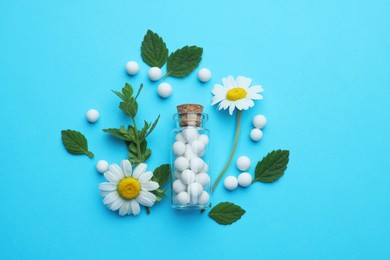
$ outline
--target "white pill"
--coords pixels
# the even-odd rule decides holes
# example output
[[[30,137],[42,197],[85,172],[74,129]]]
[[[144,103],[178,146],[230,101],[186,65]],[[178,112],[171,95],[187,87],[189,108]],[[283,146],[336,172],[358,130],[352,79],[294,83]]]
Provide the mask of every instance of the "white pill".
[[[244,171],[248,170],[251,164],[250,159],[246,156],[242,156],[238,157],[238,158],[236,162],[236,165],[239,170]]]
[[[226,189],[231,191],[237,188],[238,184],[238,181],[236,177],[232,176],[229,176],[224,179],[224,185]]]
[[[162,76],[162,72],[160,68],[156,67],[153,67],[149,69],[148,74],[149,79],[153,81],[158,81]]]
[[[173,144],[173,148],[172,148],[175,155],[179,156],[183,155],[186,150],[186,146],[183,142],[177,141]]]
[[[96,168],[99,173],[103,173],[107,171],[109,165],[107,161],[105,160],[99,160],[96,165]]]
[[[181,179],[183,183],[187,185],[192,183],[195,182],[196,179],[195,174],[193,171],[189,170],[184,170],[181,174]]]
[[[190,198],[188,193],[184,191],[183,191],[179,193],[176,197],[177,202],[182,205],[188,204],[190,202]]]
[[[181,171],[175,171],[174,175],[176,179],[181,179]]]
[[[206,164],[205,162],[204,167],[202,171],[207,173],[209,169],[209,167],[207,163]]]
[[[183,135],[181,134],[183,133],[178,133],[175,138],[176,141],[180,141],[184,143],[186,143],[186,141]]]
[[[194,182],[189,185],[188,186],[187,190],[190,196],[190,198],[197,198],[203,191],[203,187],[200,183]]]
[[[254,117],[252,122],[255,128],[259,128],[260,129],[264,127],[266,125],[267,121],[265,116],[259,114]]]
[[[87,111],[86,116],[87,120],[91,123],[92,123],[96,122],[99,118],[99,112],[95,109],[91,109]]]
[[[186,190],[187,188],[187,186],[180,180],[175,180],[172,185],[173,191],[177,193],[179,193]]]
[[[205,82],[209,81],[211,77],[211,73],[209,69],[205,68],[203,68],[198,71],[198,78],[201,82]]]
[[[181,157],[176,158],[175,162],[174,160],[174,168],[179,171],[183,171],[187,169],[188,169],[189,165],[189,161],[184,157],[181,156]]]
[[[190,167],[193,172],[197,173],[201,172],[204,168],[205,163],[204,162],[202,159],[197,157],[198,158],[193,158],[190,163]]]
[[[204,172],[202,172],[196,175],[196,182],[197,182],[204,186],[209,184],[210,182],[210,176],[206,173]]]
[[[194,140],[196,141],[193,141],[191,145],[192,149],[193,152],[197,154],[198,154],[198,155],[203,153],[204,154],[205,145],[202,141],[198,140]]]
[[[238,182],[240,186],[244,187],[248,187],[252,182],[252,177],[248,172],[245,172],[241,173],[238,177]]]
[[[254,141],[256,142],[261,140],[263,136],[263,132],[259,129],[257,128],[255,128],[251,130],[250,134],[250,138]]]
[[[186,144],[186,150],[184,154],[184,156],[188,159],[186,160],[190,161],[194,158],[198,157],[197,154],[192,151],[192,148],[190,144]]]
[[[137,74],[139,70],[139,66],[137,62],[133,61],[130,61],[126,63],[126,70],[129,75],[133,75]]]
[[[172,92],[172,88],[170,84],[166,83],[163,83],[159,84],[159,85],[157,89],[158,95],[163,98],[166,98],[170,96]]]
[[[184,137],[187,142],[191,143],[198,138],[199,134],[197,132],[196,128],[192,127],[189,127],[185,128],[182,132],[183,137]]]
[[[205,191],[204,190],[198,198],[198,204],[203,205],[207,204],[209,202],[210,198],[210,196],[208,192]]]
[[[203,142],[205,146],[207,146],[209,142],[209,139],[207,135],[203,134],[199,136],[198,139],[199,140]]]

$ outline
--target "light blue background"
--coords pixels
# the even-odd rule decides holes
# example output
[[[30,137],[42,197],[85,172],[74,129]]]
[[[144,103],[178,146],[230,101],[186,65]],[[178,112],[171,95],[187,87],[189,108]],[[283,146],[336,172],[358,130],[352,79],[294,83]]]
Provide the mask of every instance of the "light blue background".
[[[242,259],[390,259],[390,138],[390,63],[389,1],[168,1],[38,1],[0,1],[0,150],[1,166],[0,253],[3,259],[232,259],[238,257]],[[178,212],[171,209],[168,199],[152,208],[152,214],[123,218],[105,208],[96,186],[104,179],[94,170],[98,158],[119,163],[126,155],[126,148],[121,142],[103,133],[101,129],[130,123],[117,107],[119,100],[110,90],[119,90],[126,81],[136,86],[142,82],[146,84],[140,98],[139,120],[153,120],[160,112],[162,120],[149,139],[153,154],[149,162],[149,170],[169,161],[169,146],[165,141],[173,127],[171,117],[177,104],[191,102],[203,103],[210,117],[209,125],[212,135],[212,175],[216,175],[224,164],[231,146],[234,132],[234,118],[210,106],[212,86],[228,75],[250,77],[265,88],[263,101],[257,102],[255,108],[244,113],[242,133],[236,156],[249,155],[252,160],[251,174],[257,161],[274,149],[287,149],[291,151],[290,162],[284,177],[274,184],[257,183],[249,188],[228,192],[220,185],[215,193],[214,202],[231,201],[248,210],[242,219],[230,226],[219,226],[205,214]],[[149,27],[163,36],[171,52],[187,44],[202,46],[204,51],[201,67],[208,67],[214,75],[208,84],[198,83],[195,72],[184,79],[167,78],[175,90],[168,100],[161,100],[156,93],[157,84],[147,80],[147,66],[142,62],[139,49],[143,36]],[[60,131],[68,128],[83,131],[96,158],[68,155],[61,142]],[[251,117],[259,113],[265,114],[269,121],[261,143],[250,142]],[[136,60],[141,66],[140,73],[133,78],[125,74],[124,65],[129,60]],[[85,119],[85,112],[91,108],[99,109],[102,118],[92,126]],[[238,175],[238,170],[232,164],[227,174]]]

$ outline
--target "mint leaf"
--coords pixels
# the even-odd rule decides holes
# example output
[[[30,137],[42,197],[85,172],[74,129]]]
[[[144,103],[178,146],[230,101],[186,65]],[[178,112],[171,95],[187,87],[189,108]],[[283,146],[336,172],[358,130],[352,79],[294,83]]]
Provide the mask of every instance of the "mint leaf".
[[[228,225],[240,219],[243,214],[245,214],[246,211],[239,206],[229,202],[222,202],[217,205],[210,211],[208,215],[218,223],[224,225]]]
[[[153,176],[151,180],[156,182],[159,184],[160,188],[164,186],[167,182],[171,173],[170,165],[168,164],[163,164],[155,169],[153,173]]]
[[[202,57],[203,49],[199,47],[195,46],[186,46],[182,48],[177,50],[170,55],[168,59],[167,68],[168,73],[164,76],[184,77],[191,73],[198,66],[200,62]]]
[[[73,130],[62,130],[61,132],[63,144],[68,152],[75,155],[80,155],[84,154],[93,159],[94,155],[92,152],[88,151],[88,147],[87,140],[83,134],[77,131]]]
[[[141,46],[141,54],[143,61],[152,67],[157,67],[161,68],[164,65],[168,58],[168,50],[165,43],[161,37],[156,33],[150,30],[148,30],[145,36]]]
[[[255,171],[255,178],[252,182],[256,182],[256,181],[269,183],[277,180],[283,175],[285,170],[286,170],[289,159],[289,150],[275,150],[270,152],[267,156],[257,163]]]
[[[131,85],[127,83],[126,83],[124,87],[122,89],[122,93],[117,91],[112,90],[116,95],[124,101],[131,101],[132,96],[133,92],[133,89]]]

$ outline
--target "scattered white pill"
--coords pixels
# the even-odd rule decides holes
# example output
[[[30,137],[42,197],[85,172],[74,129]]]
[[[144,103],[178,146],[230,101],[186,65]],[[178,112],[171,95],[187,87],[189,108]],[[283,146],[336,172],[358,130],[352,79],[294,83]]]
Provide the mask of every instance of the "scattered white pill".
[[[203,142],[205,146],[207,146],[209,142],[209,139],[207,135],[203,134],[199,136],[198,139],[199,140]]]
[[[156,67],[153,67],[149,69],[148,74],[149,79],[153,81],[158,81],[162,76],[162,72],[160,68]]]
[[[172,88],[170,84],[168,83],[163,83],[159,84],[159,85],[157,89],[158,95],[163,98],[166,98],[170,96],[172,92]]]
[[[206,172],[202,172],[196,175],[196,182],[197,182],[204,186],[209,184],[210,182],[210,177]]]
[[[193,171],[189,170],[184,170],[181,174],[181,179],[184,184],[188,185],[194,182],[195,182],[196,178],[195,173]]]
[[[238,184],[238,181],[236,177],[232,176],[229,176],[224,179],[224,185],[226,189],[231,191],[237,188]]]
[[[103,173],[107,171],[109,165],[107,161],[105,160],[99,160],[96,165],[96,168],[99,173]]]
[[[198,158],[193,158],[190,163],[190,167],[193,172],[197,173],[201,172],[204,168],[205,164],[204,162],[201,158],[197,157]]]
[[[189,165],[189,161],[184,157],[181,156],[181,157],[176,158],[175,162],[174,160],[174,168],[179,171],[183,171],[187,169],[188,169]]]
[[[139,70],[139,66],[137,62],[133,61],[130,61],[126,63],[126,70],[129,75],[133,75],[137,74]]]
[[[205,162],[204,167],[202,171],[207,173],[209,169],[209,167],[207,163],[206,164]]]
[[[174,191],[174,192],[179,193],[186,190],[187,188],[187,186],[180,180],[175,180],[172,185],[172,187]]]
[[[96,122],[99,118],[99,112],[95,109],[91,109],[87,111],[86,116],[87,120],[91,123],[92,123]]]
[[[250,134],[250,138],[254,141],[256,142],[261,140],[263,136],[263,132],[259,129],[257,128],[255,128],[251,130]]]
[[[246,156],[242,156],[238,157],[238,158],[236,162],[236,165],[239,170],[244,171],[248,170],[251,164],[251,163],[250,159]]]
[[[197,140],[193,141],[191,145],[192,149],[193,152],[199,155],[203,153],[204,153],[205,148],[205,144],[201,141],[200,140]]]
[[[244,187],[248,187],[252,182],[252,177],[248,172],[245,172],[241,173],[238,177],[238,182],[240,186]]]
[[[266,117],[264,115],[260,115],[260,114],[254,117],[252,122],[255,128],[257,128],[261,129],[261,128],[265,127],[265,126],[267,122]]]
[[[177,202],[182,205],[188,204],[190,202],[190,198],[188,193],[184,191],[183,191],[179,193],[176,197]]]
[[[205,191],[204,190],[198,198],[198,204],[203,205],[207,204],[209,202],[210,198],[210,196],[208,192]]]
[[[187,190],[190,196],[190,198],[197,198],[203,191],[203,187],[200,183],[194,182],[189,185],[188,186]]]
[[[183,133],[178,133],[175,138],[176,141],[180,141],[184,143],[186,142],[186,141],[183,135],[181,134]]]
[[[186,141],[190,143],[198,138],[199,134],[198,135],[197,131],[195,127],[189,127],[185,128],[182,132],[182,134]]]
[[[173,149],[172,147],[174,154],[175,152],[175,155],[179,156],[183,155],[186,150],[186,146],[183,142],[177,141],[173,144]]]
[[[198,78],[201,82],[205,82],[209,81],[211,77],[211,73],[209,69],[205,68],[203,68],[198,71]]]

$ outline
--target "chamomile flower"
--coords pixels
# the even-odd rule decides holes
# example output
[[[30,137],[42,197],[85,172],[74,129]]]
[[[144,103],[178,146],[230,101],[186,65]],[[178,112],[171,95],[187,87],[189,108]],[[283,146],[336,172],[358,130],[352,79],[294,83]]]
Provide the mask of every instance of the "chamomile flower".
[[[108,181],[99,184],[100,193],[104,197],[103,202],[110,210],[114,211],[119,210],[119,215],[123,216],[132,214],[137,216],[140,212],[140,204],[147,207],[152,207],[156,200],[156,196],[150,192],[159,188],[158,182],[151,181],[153,174],[152,172],[146,172],[147,165],[143,163],[139,164],[133,171],[131,163],[127,160],[121,160],[121,167],[116,164],[111,164],[108,169],[104,174],[104,176]]]
[[[223,85],[217,84],[216,83],[212,91],[214,95],[211,106],[221,102],[218,106],[218,110],[230,108],[228,109],[231,116],[236,108],[239,110],[246,110],[254,106],[253,100],[259,100],[263,99],[263,95],[258,94],[264,91],[260,85],[252,86],[251,88],[252,79],[241,76],[238,76],[236,80],[231,76],[226,77],[228,78],[223,78],[222,81]]]

